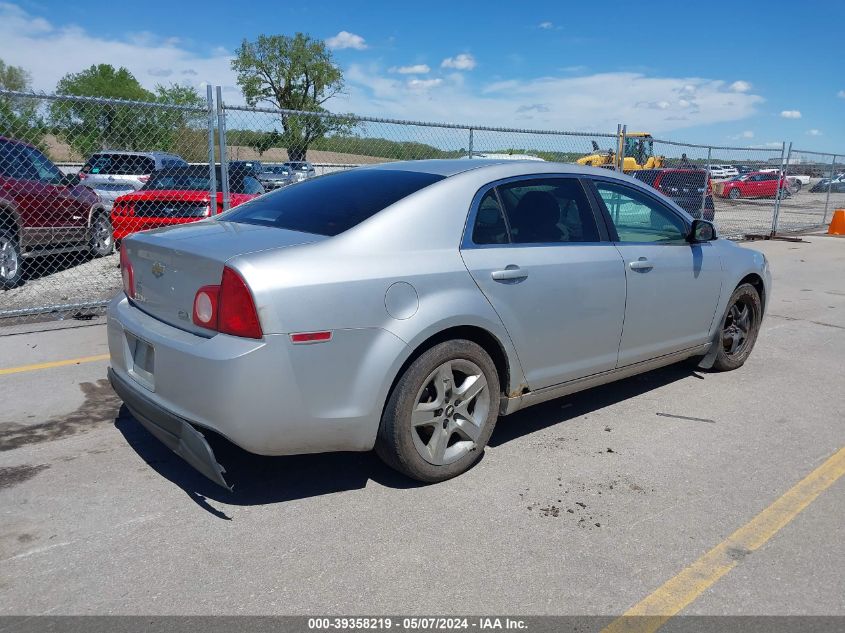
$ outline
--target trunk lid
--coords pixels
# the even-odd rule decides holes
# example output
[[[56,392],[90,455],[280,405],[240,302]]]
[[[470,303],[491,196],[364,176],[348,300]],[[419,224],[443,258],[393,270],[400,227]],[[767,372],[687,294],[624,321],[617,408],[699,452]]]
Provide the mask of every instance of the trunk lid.
[[[192,320],[193,301],[197,291],[202,285],[219,285],[225,263],[231,258],[253,252],[315,242],[326,238],[322,236],[275,228],[215,221],[202,221],[184,226],[154,230],[134,235],[122,242],[133,268],[136,294],[134,305],[154,317],[177,328],[200,334],[208,334],[209,330],[195,325]]]

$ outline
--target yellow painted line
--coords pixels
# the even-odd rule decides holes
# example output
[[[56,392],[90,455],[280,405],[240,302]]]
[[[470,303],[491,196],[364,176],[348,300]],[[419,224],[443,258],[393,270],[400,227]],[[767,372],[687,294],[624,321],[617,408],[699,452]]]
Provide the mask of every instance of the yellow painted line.
[[[845,474],[845,447],[842,447],[823,463],[745,525],[737,530],[724,541],[712,549],[612,622],[602,633],[652,633],[694,601],[704,592],[735,567],[743,557],[759,548],[790,522],[818,496]]]
[[[72,359],[48,362],[9,368],[0,369],[0,375],[6,375],[32,371],[79,364],[107,360],[109,359],[109,354],[100,354],[102,355],[91,356]]]

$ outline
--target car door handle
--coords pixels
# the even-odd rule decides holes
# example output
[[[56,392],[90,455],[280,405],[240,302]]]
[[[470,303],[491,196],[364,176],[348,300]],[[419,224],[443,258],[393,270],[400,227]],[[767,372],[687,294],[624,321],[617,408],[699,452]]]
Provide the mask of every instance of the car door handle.
[[[654,267],[652,263],[645,258],[641,258],[637,260],[630,262],[629,265],[630,269],[635,270],[640,270],[645,271],[650,270]]]
[[[527,278],[528,273],[517,266],[511,265],[502,270],[493,271],[491,274],[492,279],[499,281],[516,280]]]

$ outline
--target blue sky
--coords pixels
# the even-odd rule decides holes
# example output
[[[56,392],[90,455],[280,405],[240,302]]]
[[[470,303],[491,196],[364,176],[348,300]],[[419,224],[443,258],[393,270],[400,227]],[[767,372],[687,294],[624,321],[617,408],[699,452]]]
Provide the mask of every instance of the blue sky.
[[[51,90],[60,76],[102,61],[127,67],[146,85],[171,81],[203,86],[208,82],[225,86],[228,101],[242,100],[227,62],[241,40],[262,34],[305,32],[330,42],[348,83],[344,96],[329,104],[330,109],[380,116],[538,128],[614,131],[617,121],[672,139],[744,146],[771,146],[785,139],[804,149],[845,152],[845,75],[841,72],[845,2],[832,1],[712,3],[652,2],[394,2],[276,2],[254,3],[174,1],[114,2],[96,8],[49,0],[0,3],[0,59],[29,69],[36,89]]]

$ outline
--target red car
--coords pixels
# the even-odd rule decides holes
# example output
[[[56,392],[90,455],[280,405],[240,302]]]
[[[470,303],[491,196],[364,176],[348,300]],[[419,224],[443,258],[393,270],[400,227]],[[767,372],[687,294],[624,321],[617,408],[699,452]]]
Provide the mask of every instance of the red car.
[[[786,179],[779,176],[777,172],[767,172],[757,171],[734,177],[717,185],[717,194],[724,198],[738,199],[743,198],[773,198],[777,196],[779,184],[784,196],[789,195]]]
[[[165,226],[195,222],[211,215],[209,167],[200,165],[167,169],[155,173],[141,189],[116,199],[111,214],[113,234],[116,243],[132,233]],[[260,183],[251,173],[244,170],[236,170],[229,174],[230,206],[234,207],[256,197],[265,192]],[[218,165],[217,176],[216,213],[223,212],[220,169]]]

